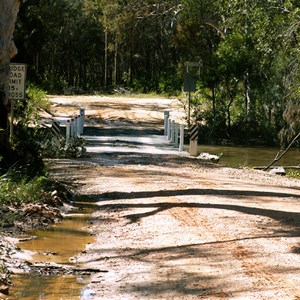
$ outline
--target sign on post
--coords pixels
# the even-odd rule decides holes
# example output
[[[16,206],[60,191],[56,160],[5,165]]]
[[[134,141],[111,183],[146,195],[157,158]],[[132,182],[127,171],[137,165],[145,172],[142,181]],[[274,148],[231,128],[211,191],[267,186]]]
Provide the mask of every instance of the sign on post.
[[[196,92],[196,81],[194,77],[190,73],[186,73],[184,77],[184,92]]]
[[[192,62],[189,61],[185,62],[185,65],[188,71],[189,66],[190,67],[200,67],[201,66],[201,62]]]
[[[199,69],[199,75],[200,73],[201,62],[191,62],[187,61],[186,63],[185,61],[186,72],[184,78],[184,87],[183,85],[184,92],[187,92],[188,94],[188,126],[190,129],[190,116],[191,106],[190,93],[192,92],[196,92],[196,81],[192,74],[189,71],[190,68],[193,68],[198,67]]]
[[[9,99],[12,100],[24,100],[25,98],[25,90],[26,74],[27,68],[26,64],[21,64],[13,63],[11,64],[10,65],[10,71],[9,92]]]
[[[12,63],[10,65],[10,70],[9,91],[9,100],[11,100],[11,108],[10,129],[10,141],[12,141],[13,136],[14,114],[14,104],[15,100],[24,100],[26,96],[25,94],[26,76],[27,72],[27,68],[26,64]]]

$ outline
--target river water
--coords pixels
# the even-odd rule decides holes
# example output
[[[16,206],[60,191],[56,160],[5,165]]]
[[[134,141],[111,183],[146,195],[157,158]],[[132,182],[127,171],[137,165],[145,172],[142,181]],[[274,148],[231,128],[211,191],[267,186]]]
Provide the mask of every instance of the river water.
[[[280,148],[268,147],[254,147],[222,146],[202,145],[198,145],[198,153],[206,152],[212,154],[220,155],[220,163],[227,166],[234,167],[254,167],[267,166],[276,156]],[[298,166],[300,163],[300,150],[296,148],[292,148],[283,156],[284,157],[273,165],[277,166]]]

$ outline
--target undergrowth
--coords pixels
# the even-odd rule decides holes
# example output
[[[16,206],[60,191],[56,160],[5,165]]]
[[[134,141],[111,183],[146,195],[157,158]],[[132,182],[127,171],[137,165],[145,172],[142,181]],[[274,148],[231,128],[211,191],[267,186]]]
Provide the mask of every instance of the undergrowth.
[[[26,91],[27,95],[26,101],[16,104],[14,132],[9,151],[1,151],[0,156],[0,217],[1,215],[1,206],[6,205],[11,205],[15,207],[25,203],[44,203],[50,195],[46,191],[51,189],[51,180],[48,179],[44,163],[44,158],[75,158],[84,156],[86,152],[84,139],[80,138],[71,138],[67,144],[64,137],[55,137],[51,132],[50,128],[45,128],[39,125],[40,116],[40,112],[49,108],[50,104],[46,96],[46,92],[30,84]]]
[[[15,206],[22,204],[32,202],[30,203],[39,202],[44,202],[46,195],[45,191],[47,186],[50,184],[46,177],[42,176],[38,176],[31,179],[24,178],[24,179],[15,178],[8,172],[0,177],[0,203],[10,205],[8,204],[12,204]]]

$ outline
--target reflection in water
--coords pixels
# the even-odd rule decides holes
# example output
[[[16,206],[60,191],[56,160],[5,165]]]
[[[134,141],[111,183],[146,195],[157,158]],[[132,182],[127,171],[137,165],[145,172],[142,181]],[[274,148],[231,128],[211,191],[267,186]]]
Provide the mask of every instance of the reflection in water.
[[[207,152],[211,154],[221,155],[220,163],[232,167],[244,167],[267,166],[274,159],[277,153],[280,149],[279,148],[257,147],[219,146],[203,145],[199,145],[198,149],[198,153]],[[300,153],[299,149],[292,148],[294,149],[290,149],[284,157],[274,165],[277,166],[297,166],[300,161]]]
[[[86,248],[86,245],[93,241],[93,238],[88,233],[82,229],[86,224],[86,215],[78,215],[65,218],[62,222],[54,225],[50,228],[46,230],[38,230],[31,233],[37,238],[25,242],[18,245],[22,249],[37,252],[33,257],[33,262],[46,262],[69,263],[69,258],[75,255]]]
[[[29,250],[36,253],[31,260],[34,262],[53,262],[61,264],[71,264],[69,259],[85,249],[87,244],[93,242],[93,238],[83,228],[87,226],[88,214],[75,214],[65,218],[61,223],[56,224],[45,230],[41,230],[30,232],[37,238],[19,244],[19,247],[24,250]],[[86,288],[85,278],[79,275],[57,276],[31,276],[27,274],[12,277],[14,286],[10,289],[9,300],[35,300],[39,299],[54,300],[67,300],[75,299],[88,300],[92,299],[92,291]]]
[[[70,299],[80,299],[84,300],[91,299],[83,296],[84,292],[84,280],[75,276],[36,276],[21,275],[12,279],[15,285],[11,290],[9,299],[14,300],[35,300],[39,299],[52,300],[56,300],[61,299],[65,300]]]

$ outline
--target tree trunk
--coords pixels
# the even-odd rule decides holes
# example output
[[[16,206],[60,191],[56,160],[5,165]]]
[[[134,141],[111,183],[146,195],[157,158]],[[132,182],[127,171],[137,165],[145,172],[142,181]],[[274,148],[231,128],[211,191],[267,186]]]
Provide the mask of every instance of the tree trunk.
[[[104,86],[105,90],[107,88],[108,76],[108,37],[107,20],[105,15],[104,18],[104,35],[105,41],[104,58]]]
[[[244,77],[244,86],[245,106],[245,112],[247,117],[249,116],[250,104],[251,99],[250,98],[250,89],[249,78],[249,74],[247,71]]]
[[[13,34],[15,27],[16,20],[19,9],[20,4],[20,0],[1,0],[0,3],[0,151],[1,148],[8,149],[8,136],[9,128],[8,124],[9,102],[9,66],[11,58],[17,54],[17,50],[13,42]]]
[[[117,38],[116,36],[115,45],[115,49],[114,62],[114,66],[113,81],[113,86],[116,87],[117,85],[117,69],[118,63],[117,65],[118,59],[118,43]]]

